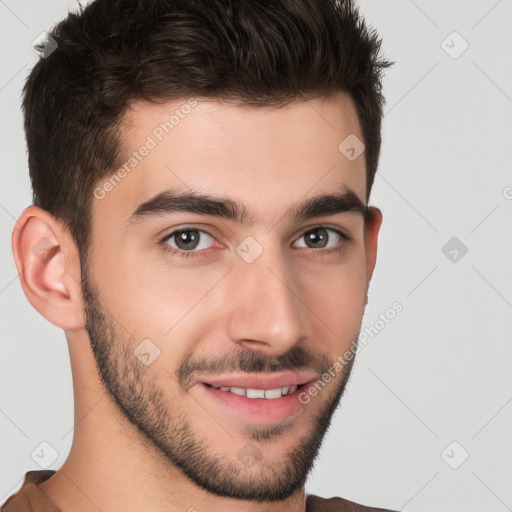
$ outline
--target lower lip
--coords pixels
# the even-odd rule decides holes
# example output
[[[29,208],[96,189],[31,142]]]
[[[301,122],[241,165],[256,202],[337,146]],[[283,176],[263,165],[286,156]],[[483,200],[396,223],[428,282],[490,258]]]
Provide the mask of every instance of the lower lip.
[[[299,400],[299,395],[303,390],[307,388],[308,383],[299,386],[295,392],[289,394],[276,399],[254,399],[243,396],[237,395],[228,391],[223,391],[200,382],[200,386],[209,397],[229,410],[236,415],[247,420],[265,423],[271,423],[280,422],[299,412],[305,406]]]

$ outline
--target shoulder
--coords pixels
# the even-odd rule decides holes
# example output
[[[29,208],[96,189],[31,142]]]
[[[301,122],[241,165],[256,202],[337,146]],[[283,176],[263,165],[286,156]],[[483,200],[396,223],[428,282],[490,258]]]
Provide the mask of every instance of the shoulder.
[[[376,508],[359,504],[339,497],[323,498],[313,495],[307,495],[307,507],[306,512],[394,512],[388,509]]]
[[[19,490],[14,494],[10,496],[0,508],[0,512],[60,512],[46,498],[37,485],[49,479],[56,471],[50,470],[34,470],[26,473],[23,484]]]

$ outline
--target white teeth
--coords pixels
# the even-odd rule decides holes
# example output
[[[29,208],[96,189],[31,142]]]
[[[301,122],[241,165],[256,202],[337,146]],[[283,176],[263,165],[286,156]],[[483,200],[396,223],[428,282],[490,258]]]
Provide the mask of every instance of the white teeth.
[[[287,393],[283,393],[284,389],[285,388],[276,388],[278,389],[266,390],[264,392],[264,398],[271,399],[280,398],[283,394]]]
[[[242,388],[235,387],[231,387],[230,389],[229,387],[229,391],[235,394],[242,396],[246,396],[246,390]]]
[[[253,399],[257,398],[262,399],[276,399],[296,391],[298,386],[296,384],[291,386],[286,386],[279,388],[268,390],[263,390],[257,389],[221,386],[215,387],[216,389],[220,389],[222,391],[228,391],[235,394],[249,398]]]
[[[248,389],[246,391],[246,396],[249,398],[265,398],[265,392],[264,390]]]

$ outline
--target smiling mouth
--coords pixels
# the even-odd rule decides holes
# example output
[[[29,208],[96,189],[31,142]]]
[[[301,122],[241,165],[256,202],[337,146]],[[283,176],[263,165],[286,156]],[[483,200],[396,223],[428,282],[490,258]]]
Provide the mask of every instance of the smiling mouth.
[[[272,389],[259,389],[223,386],[215,386],[205,383],[205,385],[224,392],[229,392],[234,394],[252,399],[264,399],[271,400],[278,399],[284,396],[286,396],[295,392],[301,387],[305,386],[305,384],[298,385],[289,385]]]
[[[305,412],[308,406],[299,399],[300,395],[312,381],[306,383],[287,385],[270,389],[246,388],[231,386],[216,386],[203,382],[198,386],[208,401],[216,406],[220,407],[224,414],[228,413],[244,421],[261,424],[273,424],[281,422],[291,417],[296,417]]]

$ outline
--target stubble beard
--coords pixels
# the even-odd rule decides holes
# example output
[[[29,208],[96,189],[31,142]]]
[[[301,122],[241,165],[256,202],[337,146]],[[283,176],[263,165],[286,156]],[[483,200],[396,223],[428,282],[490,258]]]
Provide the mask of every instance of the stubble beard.
[[[90,281],[86,265],[83,261],[82,268],[82,290],[87,331],[101,381],[109,397],[122,415],[137,428],[145,442],[149,442],[168,463],[177,468],[198,486],[215,495],[238,499],[270,502],[285,499],[304,488],[308,475],[313,467],[324,438],[350,377],[353,366],[354,358],[347,362],[341,375],[332,385],[330,390],[324,389],[315,399],[324,399],[320,410],[309,418],[310,431],[297,440],[295,447],[279,463],[266,460],[265,450],[295,424],[285,422],[270,426],[247,425],[243,429],[243,439],[236,441],[236,432],[230,433],[234,438],[227,449],[232,450],[233,443],[239,443],[241,452],[249,446],[261,457],[253,457],[251,466],[241,460],[214,453],[205,434],[200,434],[196,425],[191,424],[184,407],[176,406],[169,395],[172,390],[170,384],[166,390],[150,377],[151,373],[134,355],[133,351],[138,342],[121,329],[116,329],[115,320],[111,319],[99,301],[97,289]],[[257,352],[248,352],[244,358],[245,364],[254,369],[261,366],[264,359]],[[291,359],[305,367],[310,356],[297,346]],[[211,417],[205,412],[204,424],[212,421]]]

